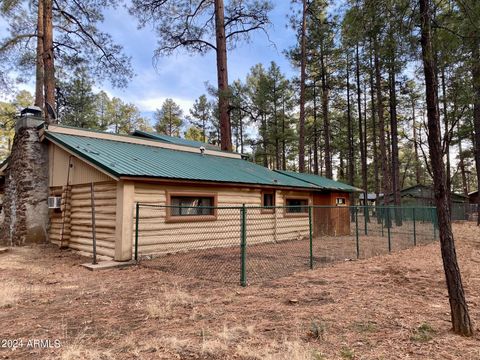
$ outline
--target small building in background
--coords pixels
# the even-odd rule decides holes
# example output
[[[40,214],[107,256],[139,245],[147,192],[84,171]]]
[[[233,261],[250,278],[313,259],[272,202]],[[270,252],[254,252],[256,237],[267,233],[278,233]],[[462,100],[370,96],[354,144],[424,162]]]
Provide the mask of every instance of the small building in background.
[[[434,191],[432,186],[419,184],[400,190],[401,200],[401,206],[413,206],[424,207],[435,206]],[[452,205],[451,207],[452,211],[452,220],[469,220],[470,214],[470,205],[469,197],[457,193],[451,192],[450,196]],[[389,204],[393,204],[393,194],[389,194],[386,196],[379,196],[379,200],[377,205]]]
[[[468,195],[470,205],[471,204],[478,204],[479,196],[479,191],[477,190],[472,192],[471,191]]]
[[[374,193],[368,193],[367,196],[367,201],[366,205],[369,206],[374,206],[376,205],[377,195]],[[364,206],[365,206],[365,200],[364,202],[365,193],[361,193],[358,195],[358,199],[359,205]],[[383,193],[381,193],[380,192],[379,197],[383,197]]]

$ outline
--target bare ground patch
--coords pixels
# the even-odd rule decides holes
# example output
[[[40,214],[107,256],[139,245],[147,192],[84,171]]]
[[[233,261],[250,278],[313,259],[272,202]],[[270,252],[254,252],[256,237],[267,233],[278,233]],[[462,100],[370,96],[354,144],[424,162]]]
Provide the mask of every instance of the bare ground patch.
[[[451,334],[448,302],[438,244],[436,243],[368,259],[336,263],[310,271],[306,270],[289,276],[246,288],[180,276],[142,267],[110,270],[92,273],[79,266],[85,259],[69,251],[62,251],[50,246],[17,248],[0,256],[0,294],[12,287],[14,301],[0,309],[0,339],[61,339],[61,347],[46,349],[19,348],[15,350],[0,348],[0,359],[283,359],[480,359],[480,335],[468,339]],[[480,317],[480,229],[469,223],[454,225],[459,258],[472,317],[477,324]]]

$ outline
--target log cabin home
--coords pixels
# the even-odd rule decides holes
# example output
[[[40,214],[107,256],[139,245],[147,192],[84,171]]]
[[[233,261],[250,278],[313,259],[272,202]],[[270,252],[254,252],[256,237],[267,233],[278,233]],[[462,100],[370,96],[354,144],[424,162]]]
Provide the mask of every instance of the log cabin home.
[[[273,236],[278,240],[286,239],[308,229],[308,208],[301,208],[302,205],[328,205],[344,207],[344,211],[326,215],[315,208],[313,218],[315,235],[332,235],[350,233],[348,209],[350,194],[361,190],[342,183],[311,174],[301,174],[285,171],[273,171],[243,159],[241,154],[223,151],[212,145],[151,133],[136,131],[131,135],[119,135],[76,128],[49,125],[40,129],[40,141],[48,143],[49,169],[49,201],[59,205],[50,209],[50,223],[48,233],[50,241],[63,247],[69,247],[87,255],[92,253],[91,187],[94,188],[97,255],[120,261],[132,260],[135,229],[136,204],[204,206],[255,206],[262,209],[261,214],[271,226],[272,232],[263,232],[255,241],[266,241]],[[159,244],[165,244],[164,251],[169,252],[167,244],[182,241],[181,234],[203,232],[218,236],[229,236],[221,233],[226,220],[222,219],[222,214],[214,209],[206,209],[208,213],[185,212],[166,207],[149,213],[142,212],[139,230],[140,236],[139,249],[140,255],[153,253]],[[279,219],[292,219],[287,224]],[[285,206],[281,210],[273,206]],[[199,247],[209,246],[203,242]],[[253,242],[256,234],[251,234]]]

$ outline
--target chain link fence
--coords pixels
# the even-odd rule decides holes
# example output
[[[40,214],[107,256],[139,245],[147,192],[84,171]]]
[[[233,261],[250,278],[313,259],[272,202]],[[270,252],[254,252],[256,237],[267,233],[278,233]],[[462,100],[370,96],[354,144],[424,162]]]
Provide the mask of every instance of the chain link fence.
[[[135,259],[143,266],[186,276],[228,283],[239,283],[243,286],[287,276],[295,272],[325,266],[340,261],[362,259],[429,243],[437,239],[438,232],[436,211],[434,207],[350,206],[311,206],[305,205],[282,207],[252,207],[174,206],[138,204],[135,213],[135,236],[134,249]]]

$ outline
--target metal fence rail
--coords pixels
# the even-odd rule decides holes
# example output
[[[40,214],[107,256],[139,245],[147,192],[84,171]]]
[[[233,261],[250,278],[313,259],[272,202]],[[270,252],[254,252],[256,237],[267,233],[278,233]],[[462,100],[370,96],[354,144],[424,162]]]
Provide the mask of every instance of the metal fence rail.
[[[338,261],[363,259],[435,241],[438,232],[436,211],[434,207],[352,206],[306,206],[270,207],[243,206],[239,207],[179,206],[152,205],[138,203],[135,212],[135,239],[133,253],[141,265],[181,275],[229,283],[239,283],[243,286],[283,277],[298,271],[325,266]]]

